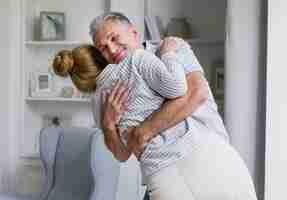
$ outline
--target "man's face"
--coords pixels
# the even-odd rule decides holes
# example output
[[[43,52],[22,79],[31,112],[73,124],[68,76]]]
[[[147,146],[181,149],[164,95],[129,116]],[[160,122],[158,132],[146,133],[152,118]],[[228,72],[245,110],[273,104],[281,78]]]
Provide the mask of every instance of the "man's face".
[[[107,21],[101,25],[95,35],[94,39],[96,48],[98,49],[109,63],[118,63],[124,59],[126,57],[129,50],[133,50],[140,47],[139,37],[138,33],[135,28],[131,25],[127,25],[119,23],[120,22],[111,21]]]

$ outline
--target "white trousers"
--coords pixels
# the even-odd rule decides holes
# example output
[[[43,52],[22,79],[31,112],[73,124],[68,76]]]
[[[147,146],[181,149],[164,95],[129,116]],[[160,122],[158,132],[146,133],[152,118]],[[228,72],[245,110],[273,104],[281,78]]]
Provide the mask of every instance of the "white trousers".
[[[233,147],[227,143],[219,136],[214,133],[202,133],[195,137],[195,143],[194,150],[186,157],[178,161],[147,178],[148,184],[148,188],[151,193],[151,200],[255,200],[257,199],[251,177],[245,164]]]

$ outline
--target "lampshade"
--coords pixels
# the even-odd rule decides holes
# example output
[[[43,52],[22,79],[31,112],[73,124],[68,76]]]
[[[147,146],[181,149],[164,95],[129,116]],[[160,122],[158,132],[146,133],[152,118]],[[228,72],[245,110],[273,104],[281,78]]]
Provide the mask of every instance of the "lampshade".
[[[167,36],[176,36],[187,39],[191,38],[192,34],[191,30],[191,26],[187,19],[187,18],[182,17],[184,18],[171,18],[167,26]]]

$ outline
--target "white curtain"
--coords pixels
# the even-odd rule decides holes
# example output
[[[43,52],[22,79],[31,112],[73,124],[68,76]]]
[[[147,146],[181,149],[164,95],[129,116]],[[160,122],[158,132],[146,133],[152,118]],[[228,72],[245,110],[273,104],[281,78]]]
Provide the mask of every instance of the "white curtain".
[[[253,178],[259,199],[263,199],[264,193],[264,166],[265,144],[265,110],[266,102],[265,98],[266,90],[266,30],[266,1],[254,0],[255,1],[243,0],[228,0],[227,3],[225,61],[225,121],[229,132],[231,136],[232,145],[237,149],[245,161],[250,171]]]

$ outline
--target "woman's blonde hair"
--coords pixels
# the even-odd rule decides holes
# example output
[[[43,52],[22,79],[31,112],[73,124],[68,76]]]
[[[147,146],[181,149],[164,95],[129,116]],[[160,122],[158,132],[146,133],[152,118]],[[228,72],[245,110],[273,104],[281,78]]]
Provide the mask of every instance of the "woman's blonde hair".
[[[92,45],[82,45],[71,50],[63,50],[57,53],[53,61],[53,69],[56,74],[62,77],[70,76],[71,79],[75,85],[80,91],[85,92],[91,92],[95,91],[96,87],[96,79],[100,72],[105,68],[108,63],[107,62],[96,48]]]

